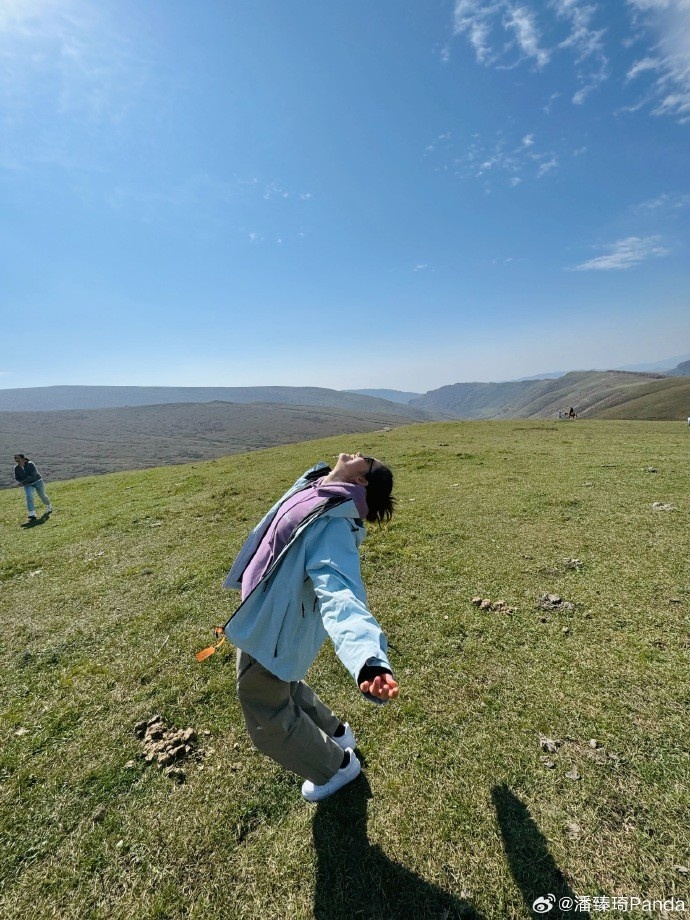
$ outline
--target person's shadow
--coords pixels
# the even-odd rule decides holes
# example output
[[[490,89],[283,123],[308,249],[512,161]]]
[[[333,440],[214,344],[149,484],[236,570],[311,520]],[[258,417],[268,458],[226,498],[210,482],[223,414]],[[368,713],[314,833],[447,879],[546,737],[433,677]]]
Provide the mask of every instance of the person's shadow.
[[[317,805],[313,826],[313,836],[317,857],[317,870],[314,903],[314,920],[412,920],[442,920],[483,920],[469,902],[460,899],[427,881],[388,857],[378,846],[370,844],[367,834],[367,802],[372,796],[368,781],[362,773],[359,778],[341,792]]]
[[[575,896],[568,882],[548,850],[546,839],[540,831],[523,802],[517,798],[506,784],[492,788],[492,797],[507,859],[513,877],[520,890],[529,914],[548,914],[549,920],[573,920]],[[590,914],[586,910],[577,912],[578,917],[589,918]]]
[[[44,524],[49,520],[50,516],[50,512],[45,512],[39,517],[31,519],[24,523],[19,526],[26,529],[35,527]]]

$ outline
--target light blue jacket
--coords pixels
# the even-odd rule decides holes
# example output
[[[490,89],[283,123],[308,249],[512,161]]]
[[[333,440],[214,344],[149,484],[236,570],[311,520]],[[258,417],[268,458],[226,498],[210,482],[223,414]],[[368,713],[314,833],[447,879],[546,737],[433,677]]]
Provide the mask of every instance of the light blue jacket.
[[[257,660],[273,674],[285,681],[302,680],[328,635],[332,639],[337,656],[356,681],[361,669],[366,663],[377,664],[392,670],[388,661],[386,639],[379,625],[368,609],[365,590],[361,578],[358,548],[365,536],[365,530],[354,502],[348,499],[331,499],[318,508],[302,522],[254,590],[247,596],[224,627],[225,634],[231,642]],[[224,588],[241,588],[242,575],[282,502],[308,485],[328,465],[319,463],[305,473],[271,509],[248,537],[224,582]]]

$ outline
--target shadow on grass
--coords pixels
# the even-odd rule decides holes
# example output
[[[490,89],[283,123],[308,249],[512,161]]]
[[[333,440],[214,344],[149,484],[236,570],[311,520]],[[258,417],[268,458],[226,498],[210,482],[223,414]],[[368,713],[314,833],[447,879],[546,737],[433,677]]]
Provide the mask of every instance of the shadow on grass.
[[[470,903],[457,898],[435,885],[426,881],[386,855],[378,846],[370,844],[367,834],[367,802],[372,796],[368,781],[363,773],[353,784],[333,797],[317,805],[313,826],[313,836],[317,857],[314,920],[411,920],[442,920],[483,920]]]
[[[20,525],[21,527],[26,529],[35,527],[44,524],[49,520],[50,516],[50,512],[46,512],[41,515],[41,517],[30,519],[26,522]]]
[[[575,896],[569,884],[550,853],[546,841],[523,802],[505,784],[492,788],[492,795],[506,855],[511,872],[519,888],[530,915],[548,914],[549,920],[572,920],[574,909],[564,910],[559,906],[562,899],[570,899],[571,903],[575,901]],[[555,898],[552,909],[539,911],[532,908],[536,899],[549,899],[549,895]],[[589,918],[590,914],[586,911],[577,911],[577,918]]]

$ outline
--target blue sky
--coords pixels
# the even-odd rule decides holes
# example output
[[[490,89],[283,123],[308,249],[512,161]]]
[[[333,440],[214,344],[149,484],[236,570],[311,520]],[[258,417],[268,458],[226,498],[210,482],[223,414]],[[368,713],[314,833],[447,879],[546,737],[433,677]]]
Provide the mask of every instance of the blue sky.
[[[620,366],[690,352],[690,0],[373,0],[370,4],[316,0],[0,0],[0,388],[56,384],[314,385],[338,388],[390,387],[421,392],[456,381],[509,379],[548,370]]]

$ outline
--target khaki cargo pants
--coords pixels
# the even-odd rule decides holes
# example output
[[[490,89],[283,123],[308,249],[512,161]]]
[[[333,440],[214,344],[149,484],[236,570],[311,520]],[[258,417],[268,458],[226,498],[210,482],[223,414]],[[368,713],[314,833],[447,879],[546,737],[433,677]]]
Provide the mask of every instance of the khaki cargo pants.
[[[257,748],[285,768],[318,785],[326,783],[339,769],[343,758],[343,751],[331,737],[341,722],[338,718],[303,681],[286,682],[275,676],[248,654],[237,649],[237,692],[250,737]]]

